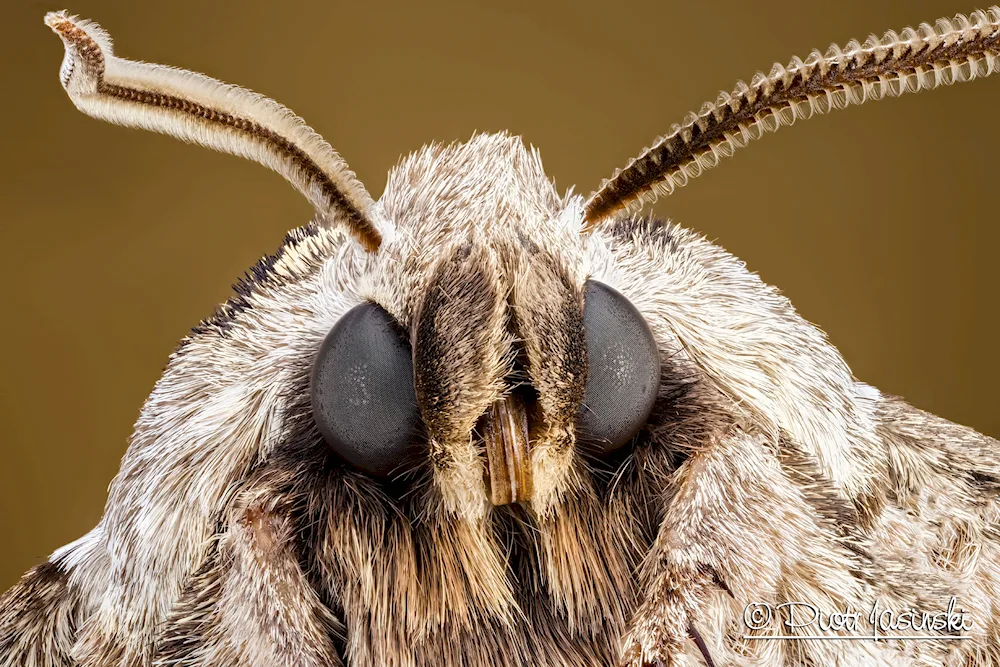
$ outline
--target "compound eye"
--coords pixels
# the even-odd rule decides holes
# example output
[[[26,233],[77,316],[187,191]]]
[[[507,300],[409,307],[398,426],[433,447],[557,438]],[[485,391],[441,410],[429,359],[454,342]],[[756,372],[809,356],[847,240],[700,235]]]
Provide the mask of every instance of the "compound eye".
[[[584,314],[584,322],[588,359],[588,373],[584,398],[577,420],[577,431],[583,445],[607,453],[619,449],[635,436],[649,417],[657,395],[660,378],[660,358],[657,345],[649,326],[636,308],[621,294],[605,284],[591,280],[586,284]]]
[[[415,391],[410,344],[403,331],[386,311],[374,303],[365,303],[355,307],[342,316],[327,336],[316,359],[312,375],[311,396],[314,419],[327,444],[349,463],[374,476],[385,477],[399,470],[412,454],[420,419]]]

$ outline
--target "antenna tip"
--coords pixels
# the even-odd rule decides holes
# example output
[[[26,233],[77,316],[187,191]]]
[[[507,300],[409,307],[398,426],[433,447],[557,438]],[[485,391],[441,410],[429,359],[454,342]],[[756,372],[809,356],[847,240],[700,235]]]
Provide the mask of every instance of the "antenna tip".
[[[60,11],[50,12],[46,13],[44,20],[45,24],[55,32],[61,34],[69,27],[75,25],[65,9]]]

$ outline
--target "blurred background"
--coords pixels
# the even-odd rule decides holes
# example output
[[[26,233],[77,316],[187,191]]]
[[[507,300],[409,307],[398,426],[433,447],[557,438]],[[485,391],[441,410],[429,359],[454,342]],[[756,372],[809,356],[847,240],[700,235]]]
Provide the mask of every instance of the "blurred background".
[[[388,168],[426,142],[465,140],[475,131],[509,130],[540,149],[548,172],[561,190],[573,185],[585,194],[688,112],[757,71],[814,49],[975,9],[969,0],[842,0],[836,3],[652,2],[341,2],[337,0],[127,2],[123,0],[75,0],[69,11],[98,21],[113,35],[118,55],[201,71],[271,96],[300,114],[341,152],[376,197],[382,192]],[[254,164],[160,136],[108,125],[77,113],[57,81],[63,45],[41,22],[49,2],[10,0],[4,4],[2,123],[4,159],[0,167],[5,314],[0,347],[0,592],[57,547],[81,536],[97,522],[137,413],[178,340],[229,295],[229,285],[260,256],[275,250],[287,230],[309,221],[310,206],[278,176]],[[997,176],[999,77],[817,117],[769,136],[658,204],[656,211],[716,240],[789,297],[803,315],[826,330],[859,378],[951,420],[1000,436],[997,289]]]

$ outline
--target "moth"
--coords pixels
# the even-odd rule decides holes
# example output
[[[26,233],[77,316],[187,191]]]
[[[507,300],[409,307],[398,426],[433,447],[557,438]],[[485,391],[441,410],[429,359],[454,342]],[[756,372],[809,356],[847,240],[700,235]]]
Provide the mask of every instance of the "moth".
[[[691,115],[606,181],[588,198],[558,194],[535,153],[509,134],[477,135],[465,143],[427,146],[399,163],[376,202],[333,148],[288,109],[261,95],[195,73],[118,58],[102,28],[60,11],[44,19],[66,45],[59,80],[81,112],[115,123],[160,132],[259,162],[284,176],[315,206],[316,216],[250,271],[227,302],[183,339],[141,412],[99,525],[30,571],[0,599],[0,666],[118,667],[235,665],[386,666],[946,665],[1000,665],[1000,443],[917,409],[856,379],[824,335],[731,254],[672,223],[635,214],[658,195],[668,195],[747,143],[798,119],[866,102],[987,76],[1000,68],[1000,8],[992,8],[779,64]],[[969,625],[919,630],[924,640],[824,640],[818,625],[752,627],[746,610],[801,600],[826,610],[892,609],[934,614],[955,598]]]

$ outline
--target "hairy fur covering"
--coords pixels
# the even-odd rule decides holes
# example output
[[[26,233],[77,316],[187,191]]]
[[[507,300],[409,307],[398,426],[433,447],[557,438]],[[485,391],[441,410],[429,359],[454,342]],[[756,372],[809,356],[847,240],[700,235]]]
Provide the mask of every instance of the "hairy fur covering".
[[[724,250],[670,223],[627,217],[581,236],[583,199],[557,195],[535,154],[509,135],[478,135],[464,145],[426,147],[397,166],[375,211],[387,230],[378,254],[367,254],[342,231],[313,224],[292,232],[279,252],[254,268],[230,301],[182,342],[141,413],[99,526],[31,571],[0,600],[0,665],[107,667],[250,665],[440,666],[704,665],[690,628],[694,627],[717,665],[1000,665],[1000,446],[995,440],[910,407],[856,380],[837,351],[779,295]],[[398,494],[340,463],[321,440],[309,411],[309,373],[319,345],[342,313],[366,299],[379,303],[412,334],[429,453]],[[579,397],[574,341],[584,282],[592,277],[625,294],[651,325],[662,356],[662,380],[654,415],[625,455],[602,462],[576,451],[572,420]],[[884,608],[941,611],[953,595],[968,613],[971,639],[911,641],[787,641],[753,639],[743,620],[746,604],[805,600],[829,610]],[[545,419],[533,442],[534,502],[493,508],[482,480],[482,455],[470,435],[478,416],[499,395],[513,356],[508,319],[514,317]]]

